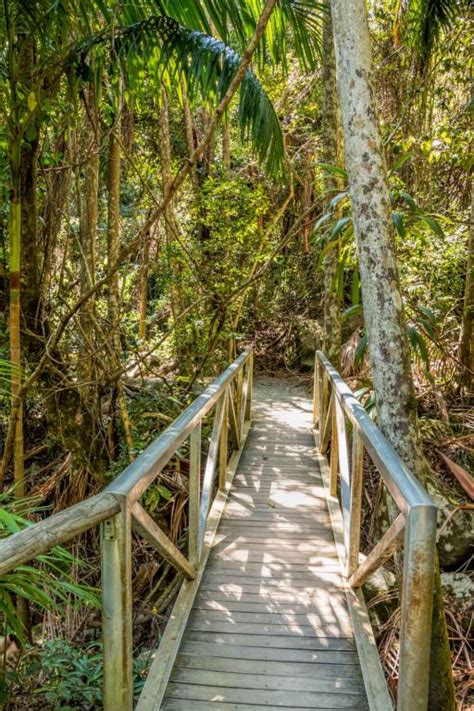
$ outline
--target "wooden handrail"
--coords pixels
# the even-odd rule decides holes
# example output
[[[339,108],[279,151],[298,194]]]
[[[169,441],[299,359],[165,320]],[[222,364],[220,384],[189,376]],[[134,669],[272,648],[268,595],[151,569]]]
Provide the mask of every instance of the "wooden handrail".
[[[132,576],[131,535],[132,527],[184,576],[182,594],[177,600],[182,607],[184,599],[191,599],[186,584],[197,585],[208,552],[203,553],[208,525],[215,531],[222,508],[222,504],[229,486],[248,431],[251,412],[253,359],[251,351],[245,351],[197,397],[195,401],[114,480],[104,491],[0,541],[0,574],[4,574],[58,545],[63,544],[101,523],[102,607],[104,654],[104,711],[130,711],[133,707],[132,648],[132,601],[131,588]],[[137,501],[189,437],[190,444],[188,557],[181,552]],[[201,495],[201,452],[202,420],[215,407],[216,411]],[[176,637],[172,613],[169,637]],[[215,475],[218,466],[219,476],[216,496]],[[166,648],[173,647],[165,632]],[[233,416],[231,428],[229,422],[229,409]]]
[[[314,404],[314,424],[319,423],[321,452],[325,454],[331,437],[329,495],[335,499],[337,492],[337,477],[340,476],[340,492],[347,577],[351,586],[359,588],[402,544],[404,548],[401,605],[400,666],[397,708],[401,711],[426,711],[430,652],[433,578],[435,559],[437,509],[420,483],[409,470],[338,373],[322,352],[317,351],[315,361]],[[400,514],[366,558],[359,555],[363,476],[363,451],[368,453],[381,476],[383,482],[400,509]],[[352,439],[352,456],[349,457],[349,428],[350,424]]]
[[[210,385],[203,392],[158,438],[107,487],[106,491],[126,496],[132,500],[136,501],[150,485],[159,472],[164,468],[195,427],[213,407],[221,397],[229,383],[236,378],[251,356],[250,351],[245,351]]]
[[[120,511],[120,501],[115,495],[103,492],[61,511],[38,523],[32,525],[0,541],[0,574],[5,574],[20,565],[48,551],[55,546],[63,544],[113,516]]]

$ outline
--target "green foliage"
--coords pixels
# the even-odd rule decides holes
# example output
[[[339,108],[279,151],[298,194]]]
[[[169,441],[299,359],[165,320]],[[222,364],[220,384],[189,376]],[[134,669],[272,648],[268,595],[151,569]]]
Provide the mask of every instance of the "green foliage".
[[[73,570],[85,566],[64,548],[57,546],[48,553],[38,556],[37,565],[29,564],[18,566],[11,572],[0,576],[0,609],[5,627],[15,633],[21,641],[25,638],[24,630],[18,616],[14,600],[17,595],[25,598],[40,609],[60,612],[65,604],[73,602],[98,607],[99,601],[93,589],[77,582]],[[27,512],[32,513],[32,502],[15,500],[15,509],[8,494],[3,493],[0,498],[0,538],[4,538],[25,528],[32,524],[25,516]],[[21,510],[22,515],[15,512]]]
[[[192,31],[166,16],[152,16],[141,22],[117,29],[114,36],[114,51],[121,59],[128,86],[134,91],[139,93],[146,76],[157,79],[175,90],[179,85],[179,74],[185,78],[191,96],[196,97],[198,91],[203,95],[218,102],[224,97],[236,74],[241,62],[239,54],[221,41],[197,31]],[[251,140],[255,151],[270,173],[281,173],[283,167],[284,149],[281,127],[274,108],[253,71],[248,69],[239,88],[239,107],[238,114],[242,140]],[[80,61],[77,71],[85,66],[84,51],[110,41],[108,33],[104,32],[86,43],[78,57]]]
[[[91,711],[103,706],[103,654],[101,642],[92,642],[83,646],[76,646],[63,639],[47,640],[39,649],[30,651],[23,659],[18,670],[18,676],[13,677],[17,686],[23,685],[29,692],[29,696],[35,708],[61,709],[65,711]],[[134,685],[134,696],[136,700],[141,691],[149,664],[149,658],[135,657],[133,663]]]

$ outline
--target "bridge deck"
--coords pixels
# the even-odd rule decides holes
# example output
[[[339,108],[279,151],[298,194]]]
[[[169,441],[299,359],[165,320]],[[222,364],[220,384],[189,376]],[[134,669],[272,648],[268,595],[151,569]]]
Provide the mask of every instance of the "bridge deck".
[[[255,393],[254,420],[215,539],[214,544],[183,638],[162,705],[163,709],[194,711],[207,710],[211,702],[216,709],[243,711],[263,708],[320,709],[368,709],[368,704],[357,653],[333,534],[311,432],[310,399],[292,386],[279,383],[280,392],[275,398],[274,381],[269,380],[258,382]]]

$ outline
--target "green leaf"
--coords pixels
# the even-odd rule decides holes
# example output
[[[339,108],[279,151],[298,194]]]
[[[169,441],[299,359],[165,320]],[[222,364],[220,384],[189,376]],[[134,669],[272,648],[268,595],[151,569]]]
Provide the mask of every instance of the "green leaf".
[[[34,91],[33,91],[28,94],[27,101],[28,109],[32,114],[35,110],[38,104],[36,96]]]
[[[158,485],[157,488],[162,498],[166,500],[170,500],[172,496],[172,492],[166,487],[162,485]]]
[[[360,339],[358,344],[355,350],[353,358],[353,364],[355,368],[359,368],[362,363],[365,354],[367,349],[368,341],[366,332],[364,332]]]
[[[347,171],[337,166],[322,162],[318,162],[316,165],[326,172],[342,177],[346,181],[348,181],[348,175]]]
[[[348,224],[351,223],[352,218],[348,216],[341,218],[337,220],[331,231],[331,237],[335,237],[343,232]]]
[[[419,219],[427,224],[430,228],[434,234],[441,238],[444,238],[444,233],[443,229],[438,221],[434,217],[424,214],[420,214]]]
[[[401,155],[395,162],[392,167],[391,172],[395,172],[400,168],[409,160],[413,157],[413,153],[409,152]]]
[[[332,199],[330,202],[330,207],[334,208],[343,200],[349,195],[348,191],[343,191],[339,193],[334,197]]]
[[[360,315],[363,311],[362,306],[363,305],[359,303],[351,306],[344,310],[343,315],[343,320],[346,320],[353,316]]]
[[[404,238],[406,235],[406,231],[402,214],[397,212],[393,212],[395,213],[392,213],[392,220],[395,227],[399,235]]]
[[[353,273],[351,284],[351,300],[353,305],[360,305],[360,277],[358,269],[356,268]]]
[[[329,212],[324,214],[316,221],[313,230],[314,233],[318,231],[322,225],[323,225],[327,222],[332,218],[332,213]]]
[[[417,206],[415,201],[407,192],[402,190],[399,194],[402,199],[404,200],[411,210],[415,212],[417,210]]]

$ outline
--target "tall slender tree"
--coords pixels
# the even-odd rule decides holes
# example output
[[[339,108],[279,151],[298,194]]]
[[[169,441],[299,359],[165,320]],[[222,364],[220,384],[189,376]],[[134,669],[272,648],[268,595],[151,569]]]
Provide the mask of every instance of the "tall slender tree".
[[[366,0],[353,0],[349,7],[344,0],[331,0],[339,96],[343,123],[346,167],[348,172],[360,272],[365,321],[368,337],[370,360],[380,427],[405,462],[420,478],[424,477],[424,460],[417,419],[416,404],[402,297],[391,217],[390,200],[382,141],[377,116]],[[429,700],[429,709],[454,710],[454,689],[439,570],[435,577]]]
[[[322,120],[322,159],[327,164],[342,166],[343,162],[343,150],[342,131],[336,81],[336,69],[330,1],[325,0],[326,15],[324,19],[323,36],[323,60],[322,71],[323,93]],[[338,291],[337,274],[339,259],[339,238],[335,243],[325,257],[323,265],[324,271],[324,350],[335,367],[339,367],[341,343],[341,305]],[[328,172],[325,178],[325,188],[329,193],[340,188],[340,180],[336,174]]]

